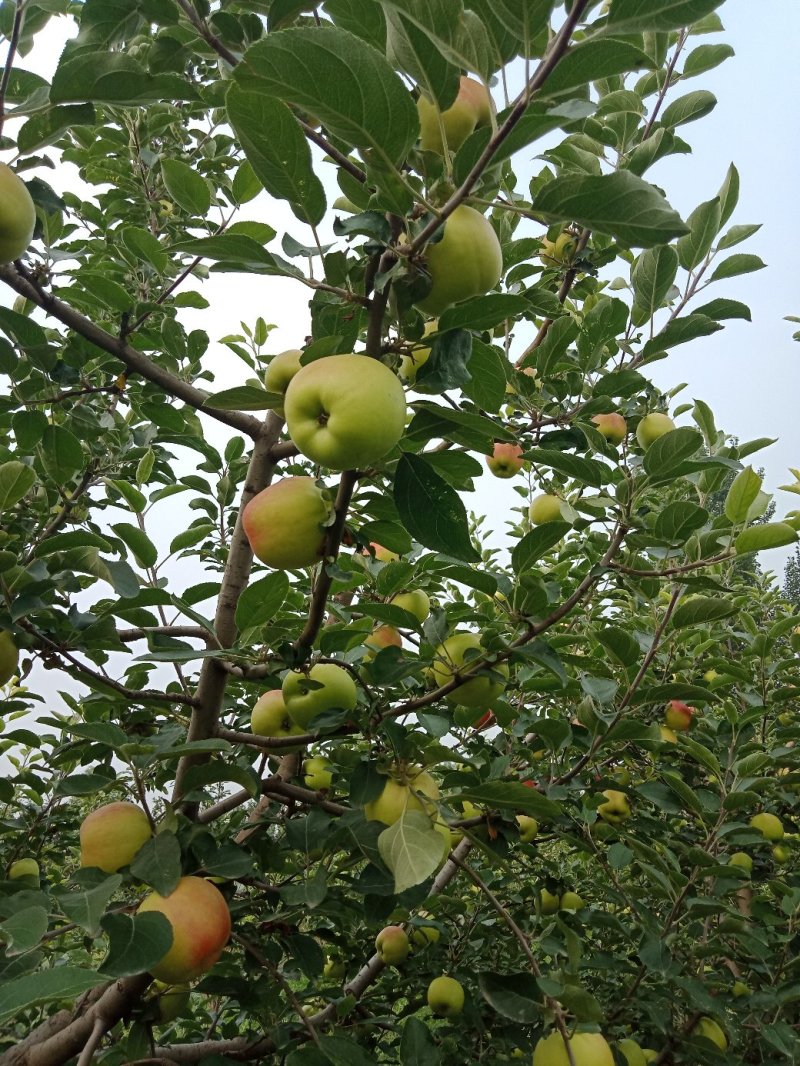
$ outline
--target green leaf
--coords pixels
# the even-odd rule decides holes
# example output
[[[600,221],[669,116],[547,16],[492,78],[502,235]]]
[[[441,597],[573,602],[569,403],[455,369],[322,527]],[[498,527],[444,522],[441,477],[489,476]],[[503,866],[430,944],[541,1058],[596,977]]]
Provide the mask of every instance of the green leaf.
[[[688,232],[688,228],[656,188],[628,171],[619,171],[611,174],[598,176],[570,174],[544,185],[535,197],[534,206],[536,213],[554,221],[572,221],[612,236],[628,246],[649,247],[665,243]]]
[[[670,128],[700,119],[712,111],[717,103],[716,97],[710,92],[706,90],[696,90],[674,100],[663,112],[660,120],[663,126]]]
[[[111,526],[114,531],[131,551],[138,565],[144,569],[154,566],[158,557],[157,549],[145,532],[138,527],[128,523],[118,523]]]
[[[108,914],[101,923],[109,939],[108,953],[100,967],[100,972],[108,977],[119,978],[146,972],[166,955],[173,943],[173,931],[171,922],[162,914],[154,911],[132,916],[125,914]]]
[[[404,1024],[400,1046],[400,1061],[403,1066],[439,1066],[440,1060],[440,1054],[429,1028],[420,1018],[410,1017]]]
[[[208,396],[204,403],[205,407],[214,408],[218,410],[239,410],[244,411],[267,410],[282,406],[284,400],[281,395],[251,386],[246,385],[228,389]]]
[[[675,501],[666,506],[657,516],[654,526],[655,537],[674,543],[684,543],[694,531],[703,527],[709,518],[709,513],[703,508],[689,501]]]
[[[660,245],[654,248],[646,249],[637,259],[630,275],[634,292],[634,301],[646,314],[645,322],[661,307],[676,277],[678,266],[678,255],[671,245]]]
[[[736,606],[728,601],[721,598],[697,597],[680,604],[673,614],[671,621],[673,628],[683,628],[720,620],[727,617],[736,612]]]
[[[731,163],[719,192],[721,208],[720,226],[724,226],[732,214],[738,202],[740,185],[740,181],[738,171],[735,166]]]
[[[735,318],[752,321],[752,317],[750,309],[747,305],[739,301],[723,298],[719,298],[697,308],[694,313],[715,320],[719,320]]]
[[[288,577],[283,571],[276,571],[252,583],[241,595],[237,604],[235,619],[237,629],[241,630],[262,625],[272,619],[280,609],[288,594],[290,585]]]
[[[565,452],[557,451],[553,448],[538,447],[529,449],[524,452],[524,457],[536,465],[544,466],[591,486],[599,488],[610,479],[610,469],[604,464],[592,459],[588,459]]]
[[[718,243],[717,248],[721,250],[734,246],[746,240],[761,229],[761,224],[743,224],[732,226],[722,237]]]
[[[684,63],[682,74],[682,79],[686,79],[713,69],[735,54],[734,50],[729,44],[713,44],[709,45],[701,45],[694,49],[687,57]]]
[[[60,1000],[74,1000],[85,992],[107,981],[107,977],[93,971],[68,965],[39,970],[35,973],[16,978],[0,985],[0,1024],[33,1007]]]
[[[19,461],[13,460],[0,465],[0,515],[11,508],[25,496],[35,483],[37,479],[34,470]]]
[[[141,262],[147,263],[158,273],[162,273],[167,266],[168,258],[160,242],[152,233],[140,227],[126,226],[119,231],[122,244]]]
[[[790,525],[784,521],[751,526],[738,535],[734,544],[737,555],[743,555],[749,553],[783,546],[797,542],[798,538],[797,531]]]
[[[222,760],[214,760],[206,763],[191,766],[185,776],[184,782],[185,794],[202,789],[206,786],[223,782],[233,782],[238,784],[248,791],[253,798],[260,793],[260,782],[253,768],[247,768]],[[176,747],[167,754],[178,754],[181,749]]]
[[[91,102],[108,103],[123,106],[137,106],[148,101],[175,100],[191,100],[196,98],[196,89],[188,78],[172,74],[149,75],[135,59],[117,52],[98,51],[68,46],[63,55],[54,76],[49,95],[51,103]]]
[[[544,86],[545,95],[551,96],[583,86],[603,78],[632,71],[650,69],[654,66],[653,59],[638,46],[630,41],[605,37],[595,37],[573,45],[557,65]]]
[[[398,894],[425,881],[442,863],[449,848],[449,835],[441,833],[433,828],[430,818],[424,812],[405,812],[394,824],[383,830],[378,838],[378,848],[382,859],[395,878],[395,893]]]
[[[493,781],[469,787],[457,795],[449,798],[451,805],[469,801],[488,808],[509,809],[532,815],[543,820],[556,819],[561,813],[561,808],[536,790],[514,781]]]
[[[662,479],[681,466],[684,461],[694,455],[703,446],[703,436],[698,431],[687,427],[680,427],[665,434],[650,445],[644,457],[643,466],[648,474]]]
[[[627,667],[640,660],[642,653],[638,643],[632,635],[619,627],[609,626],[598,631],[596,635],[598,640],[623,666]]]
[[[146,842],[139,850],[130,865],[131,874],[153,888],[162,896],[168,896],[176,887],[181,877],[181,849],[177,837],[171,832],[165,831],[159,833]]]
[[[465,303],[448,309],[441,316],[438,323],[438,330],[462,329],[485,330],[491,329],[507,319],[515,319],[530,308],[526,297],[512,294],[490,293],[490,294],[472,299]]]
[[[720,6],[723,0],[613,0],[608,21],[608,30],[612,32],[655,31],[665,31],[689,26],[710,13]]]
[[[161,172],[165,187],[170,197],[185,211],[195,216],[206,217],[211,205],[211,194],[207,182],[193,168],[178,160],[161,158]]]
[[[411,536],[426,547],[466,562],[476,562],[481,558],[471,543],[466,513],[463,503],[454,489],[421,457],[406,452],[397,464],[394,482],[394,498],[401,520]]]
[[[701,204],[686,219],[691,232],[678,240],[677,249],[681,266],[687,270],[692,270],[703,260],[709,251],[719,230],[720,214],[720,205],[719,197]]]
[[[43,454],[43,461],[48,473],[58,485],[70,482],[73,476],[84,464],[83,451],[79,440],[72,432],[60,425],[48,425],[44,432],[41,445]]]
[[[716,268],[710,277],[710,281],[725,279],[733,277],[763,269],[766,265],[759,256],[745,253],[737,253],[722,261]]]
[[[564,537],[572,527],[566,522],[550,522],[536,527],[525,535],[514,547],[512,551],[512,565],[515,573],[519,574],[528,570]]]
[[[99,933],[101,920],[110,900],[120,887],[123,879],[121,875],[116,874],[104,879],[100,884],[85,890],[62,894],[57,897],[58,904],[68,919],[81,927],[91,936],[95,936]]]
[[[299,107],[321,121],[332,135],[357,148],[370,151],[390,166],[402,161],[419,135],[419,121],[411,95],[383,55],[359,38],[337,27],[324,25],[319,27],[292,27],[257,42],[248,49],[235,72],[236,82],[245,89],[262,92]]]
[[[323,186],[313,169],[309,144],[289,107],[258,86],[256,91],[245,91],[234,83],[227,93],[226,104],[229,119],[246,156],[263,187],[274,197],[287,200],[299,218],[312,225],[318,224],[324,215],[326,202]]]
[[[499,974],[486,972],[478,975],[478,983],[481,994],[494,1011],[520,1025],[531,1025],[540,1021],[543,1009],[542,993],[534,977],[528,973]]]
[[[5,943],[7,956],[11,957],[27,952],[37,945],[47,930],[48,924],[48,916],[47,911],[43,906],[33,905],[16,911],[0,924],[0,937]]]
[[[749,465],[741,471],[734,479],[729,489],[725,500],[724,511],[727,518],[734,524],[738,524],[747,520],[749,510],[759,493],[762,483],[762,477]]]
[[[694,313],[684,317],[674,319],[666,324],[663,330],[645,344],[641,355],[646,358],[653,354],[667,351],[673,347],[715,333],[723,328],[719,323],[698,313]]]
[[[468,365],[470,380],[462,385],[462,392],[481,409],[488,412],[497,412],[505,401],[507,380],[506,375],[507,361],[494,346],[486,344],[474,337]]]

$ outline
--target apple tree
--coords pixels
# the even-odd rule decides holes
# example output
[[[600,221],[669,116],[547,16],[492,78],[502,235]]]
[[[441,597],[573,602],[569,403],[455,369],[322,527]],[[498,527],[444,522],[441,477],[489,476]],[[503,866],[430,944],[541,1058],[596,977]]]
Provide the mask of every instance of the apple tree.
[[[538,1066],[796,1062],[800,1054],[797,808],[800,617],[756,562],[757,552],[797,541],[798,511],[775,512],[751,458],[770,442],[717,426],[709,398],[685,403],[650,380],[649,367],[751,313],[726,294],[725,280],[765,265],[740,247],[759,227],[737,216],[739,173],[731,164],[685,220],[657,184],[660,159],[686,155],[716,101],[703,76],[732,55],[715,0],[240,0],[2,0],[6,60],[0,80],[0,280],[7,298],[0,310],[0,674],[3,718],[0,843],[0,1066],[281,1062],[288,1066],[441,1065],[529,1060]],[[301,292],[309,303],[290,350],[276,352],[270,322]],[[67,39],[49,82],[25,65],[56,33]],[[490,482],[507,504],[487,518],[471,493]]]

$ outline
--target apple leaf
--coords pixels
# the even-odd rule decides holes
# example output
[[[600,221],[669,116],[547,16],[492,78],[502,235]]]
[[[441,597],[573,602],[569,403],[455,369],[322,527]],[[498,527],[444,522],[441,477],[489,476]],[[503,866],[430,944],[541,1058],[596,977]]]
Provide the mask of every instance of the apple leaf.
[[[737,555],[743,555],[749,553],[788,545],[798,541],[797,531],[785,521],[752,526],[745,530],[736,538],[735,547]]]
[[[239,598],[236,609],[235,622],[239,631],[262,625],[275,616],[283,604],[289,591],[290,584],[286,573],[282,571],[275,571],[249,585]]]
[[[176,888],[181,876],[181,850],[177,838],[173,833],[166,831],[158,834],[147,841],[137,853],[130,865],[131,873],[137,878],[152,887],[163,896],[169,895]]]
[[[614,33],[628,33],[636,31],[666,31],[685,27],[701,19],[719,7],[723,0],[614,0],[608,17],[607,30]]]
[[[66,893],[57,897],[59,906],[68,919],[87,931],[92,936],[96,936],[100,929],[100,923],[108,903],[122,883],[122,875],[116,874],[102,880],[99,884],[81,891]]]
[[[489,808],[510,809],[528,814],[543,820],[558,818],[561,813],[561,808],[536,790],[516,781],[496,781],[488,782],[465,789],[459,794],[448,799],[451,805],[467,802],[475,803]]]
[[[36,475],[33,469],[18,461],[13,460],[0,465],[0,513],[13,506],[23,498],[36,481]]]
[[[734,478],[727,495],[724,506],[725,515],[732,523],[737,524],[746,521],[751,506],[761,490],[762,477],[749,465]]]
[[[419,1018],[411,1017],[406,1022],[404,1026],[400,1046],[400,1060],[403,1066],[439,1066],[440,1060],[440,1053],[433,1039],[430,1029]]]
[[[29,951],[38,944],[48,927],[48,917],[47,910],[41,906],[33,905],[17,911],[0,924],[0,937],[6,944],[6,954],[10,957]]]
[[[107,981],[106,976],[87,969],[68,965],[40,969],[36,972],[20,977],[16,977],[0,986],[0,1024],[25,1010],[35,1006],[62,999],[75,999],[83,993]]]
[[[456,491],[421,457],[407,453],[402,456],[396,468],[394,484],[394,498],[401,519],[411,535],[427,548],[467,562],[479,562],[480,556],[471,543],[465,507]]]
[[[649,318],[660,308],[676,277],[678,266],[678,255],[674,248],[669,245],[661,245],[643,251],[636,261],[631,273],[635,305]]]
[[[679,605],[672,617],[672,627],[681,628],[719,620],[729,616],[736,612],[736,607],[728,601],[720,598],[696,597]],[[766,527],[753,527],[761,530]]]
[[[519,1024],[528,1025],[533,1024],[540,1020],[543,1008],[541,992],[534,977],[530,974],[524,973],[505,974],[483,973],[478,978],[480,992],[489,1005],[499,1014]]]
[[[671,476],[684,461],[696,453],[703,444],[703,437],[699,431],[686,427],[680,427],[664,434],[653,442],[646,452],[643,464],[645,470],[649,475],[662,479]]]
[[[394,876],[396,894],[422,883],[441,865],[449,849],[449,837],[433,828],[430,820],[423,812],[404,812],[400,819],[381,833],[378,839],[378,848],[382,859]]]
[[[172,924],[162,913],[151,912],[132,916],[125,914],[108,914],[103,921],[103,927],[109,938],[109,952],[100,967],[100,972],[109,977],[126,977],[145,972],[158,963],[170,950],[173,940]]]

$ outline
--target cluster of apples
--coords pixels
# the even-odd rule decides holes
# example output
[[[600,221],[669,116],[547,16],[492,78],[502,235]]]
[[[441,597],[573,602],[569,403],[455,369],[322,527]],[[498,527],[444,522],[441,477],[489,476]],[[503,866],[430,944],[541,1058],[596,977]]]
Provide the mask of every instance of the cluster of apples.
[[[593,1032],[576,1032],[568,1036],[566,1044],[561,1032],[555,1028],[550,1034],[540,1039],[536,1044],[533,1055],[533,1066],[615,1066],[615,1057],[611,1047],[602,1034]],[[660,1057],[658,1052],[650,1048],[642,1048],[634,1039],[626,1038],[615,1043],[627,1066],[644,1066]],[[720,1025],[712,1017],[700,1016],[692,1028],[691,1037],[700,1037],[711,1042],[719,1051],[726,1052],[728,1045],[726,1036]]]
[[[560,910],[575,912],[585,907],[585,902],[579,894],[570,890],[565,892],[560,895],[552,893],[544,887],[539,892],[540,911],[544,915],[551,915]]]

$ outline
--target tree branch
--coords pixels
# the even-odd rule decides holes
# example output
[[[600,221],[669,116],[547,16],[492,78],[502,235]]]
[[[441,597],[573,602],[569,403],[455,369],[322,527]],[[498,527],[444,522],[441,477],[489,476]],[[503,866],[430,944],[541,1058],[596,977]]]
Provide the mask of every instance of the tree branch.
[[[0,83],[0,136],[3,131],[6,112],[6,96],[18,46],[24,18],[25,0],[17,0],[8,51]]]

